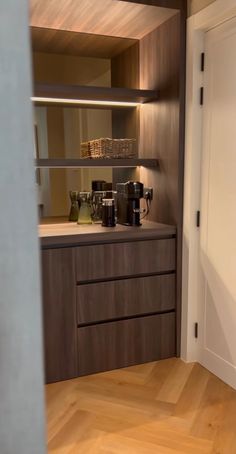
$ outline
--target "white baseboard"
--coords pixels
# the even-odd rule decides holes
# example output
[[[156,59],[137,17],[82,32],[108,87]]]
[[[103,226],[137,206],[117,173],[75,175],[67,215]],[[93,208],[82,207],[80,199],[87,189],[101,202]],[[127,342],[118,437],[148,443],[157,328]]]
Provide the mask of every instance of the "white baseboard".
[[[200,364],[211,372],[218,377],[223,381],[234,389],[236,389],[236,367],[232,364],[226,361],[222,358],[217,355],[213,352],[205,348],[202,352],[201,359],[199,362]]]

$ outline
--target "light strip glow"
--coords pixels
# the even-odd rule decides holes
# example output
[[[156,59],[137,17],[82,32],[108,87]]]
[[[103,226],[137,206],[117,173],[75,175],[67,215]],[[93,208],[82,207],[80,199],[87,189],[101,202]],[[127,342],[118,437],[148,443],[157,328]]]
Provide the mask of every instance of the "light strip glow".
[[[118,101],[93,100],[71,99],[56,98],[38,97],[31,97],[31,101],[35,102],[44,103],[54,103],[65,104],[86,105],[93,105],[110,106],[131,107],[135,107],[141,104],[142,103],[134,102],[128,102],[122,101],[124,102]]]

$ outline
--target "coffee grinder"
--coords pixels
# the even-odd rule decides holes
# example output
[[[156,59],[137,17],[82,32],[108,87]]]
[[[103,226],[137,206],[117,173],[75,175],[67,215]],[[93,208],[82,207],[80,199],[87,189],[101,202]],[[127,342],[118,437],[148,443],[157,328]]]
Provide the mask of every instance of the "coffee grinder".
[[[140,214],[147,211],[140,208],[140,199],[144,197],[144,188],[142,183],[135,181],[129,181],[125,183],[117,183],[116,187],[117,191],[117,222],[124,225],[131,226],[141,226],[140,218]]]

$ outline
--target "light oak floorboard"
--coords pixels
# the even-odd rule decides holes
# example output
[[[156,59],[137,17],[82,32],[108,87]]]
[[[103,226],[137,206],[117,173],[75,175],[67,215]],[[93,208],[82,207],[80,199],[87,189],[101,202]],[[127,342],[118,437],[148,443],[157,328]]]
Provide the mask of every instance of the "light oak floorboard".
[[[161,361],[132,367],[48,385],[46,389],[48,436],[48,454],[197,454],[236,454],[236,392],[198,364],[186,364],[179,359],[174,358]]]

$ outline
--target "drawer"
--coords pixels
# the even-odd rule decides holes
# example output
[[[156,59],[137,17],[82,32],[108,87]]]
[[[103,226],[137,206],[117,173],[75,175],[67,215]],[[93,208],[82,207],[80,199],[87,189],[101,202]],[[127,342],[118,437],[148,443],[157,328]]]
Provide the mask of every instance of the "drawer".
[[[172,313],[143,317],[115,322],[78,328],[78,360],[79,376],[90,374],[133,365],[162,359],[175,356],[175,314]]]
[[[176,270],[176,265],[175,238],[171,239],[166,239],[109,244],[85,246],[78,247],[75,251],[76,263],[76,270],[77,282],[125,276],[135,276],[141,274],[146,274]]]
[[[144,314],[167,311],[175,309],[175,273],[168,275],[152,276],[140,278],[132,278],[121,280],[98,283],[93,283],[77,286],[77,320],[78,324],[94,323],[95,322]]]

